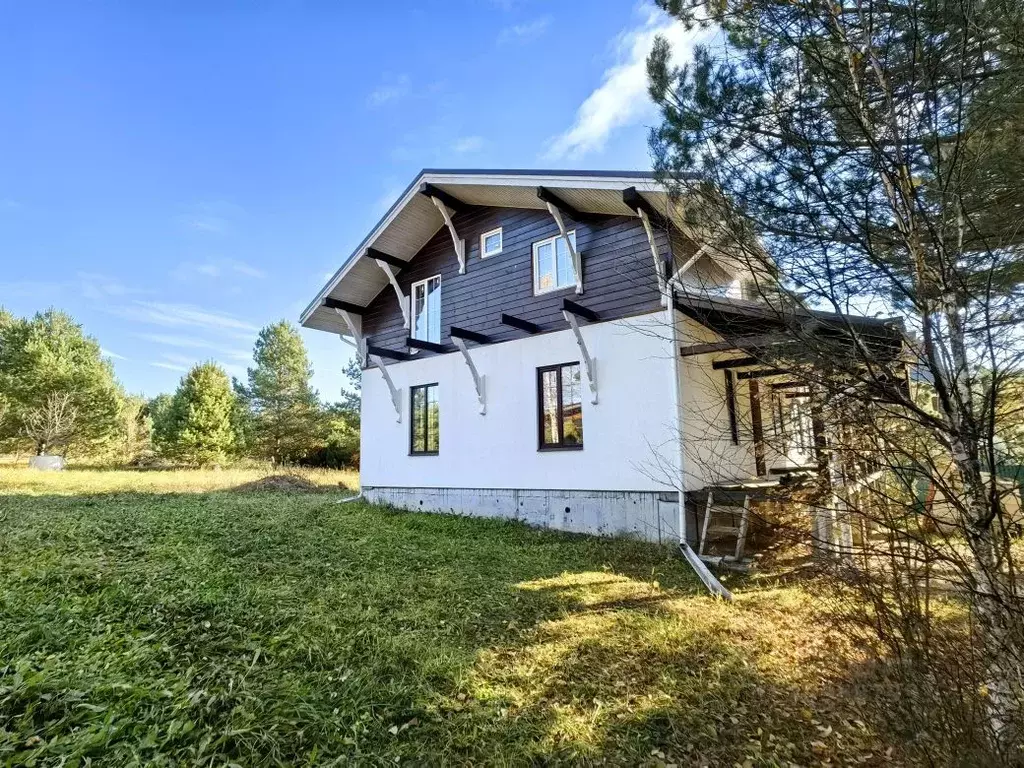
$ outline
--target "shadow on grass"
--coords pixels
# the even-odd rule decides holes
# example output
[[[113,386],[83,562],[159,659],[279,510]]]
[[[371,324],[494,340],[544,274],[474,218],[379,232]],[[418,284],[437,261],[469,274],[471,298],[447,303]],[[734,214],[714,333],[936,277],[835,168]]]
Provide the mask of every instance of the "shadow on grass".
[[[515,523],[385,510],[356,502],[342,506],[321,494],[220,493],[1,497],[8,514],[0,528],[0,763],[89,758],[115,762],[329,763],[333,761],[480,764],[600,761],[617,763],[770,760],[812,763],[855,746],[867,754],[880,745],[872,733],[831,720],[856,705],[810,666],[825,649],[817,630],[768,591],[732,607],[705,597],[686,565],[669,550],[638,542],[540,531]]]

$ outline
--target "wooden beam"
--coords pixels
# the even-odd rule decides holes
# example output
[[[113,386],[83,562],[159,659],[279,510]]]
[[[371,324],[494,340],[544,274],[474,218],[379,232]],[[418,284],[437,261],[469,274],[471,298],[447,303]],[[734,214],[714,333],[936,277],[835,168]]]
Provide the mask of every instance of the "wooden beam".
[[[725,377],[725,395],[727,403],[731,440],[734,445],[739,445],[739,435],[737,419],[735,389],[735,378],[732,370],[726,369],[724,373]]]
[[[684,346],[679,349],[682,357],[719,352],[750,349],[786,343],[792,340],[790,336],[782,334],[768,334],[738,338],[734,340]]]
[[[417,349],[443,354],[451,351],[450,349],[441,344],[408,337],[406,341],[407,346]]]
[[[756,476],[761,477],[766,476],[766,461],[759,386],[757,380],[750,380],[749,385],[749,400]]]
[[[659,212],[637,191],[635,187],[630,187],[622,190],[622,199],[624,204],[634,211],[643,210],[651,220],[660,226],[667,227],[668,223],[664,215]]]
[[[715,370],[729,369],[733,368],[748,367],[760,363],[755,357],[743,357],[717,361],[712,362],[712,368]]]
[[[540,200],[553,206],[577,222],[592,222],[599,219],[599,216],[591,213],[586,213],[578,210],[563,200],[549,188],[539,186],[537,189],[537,195]]]
[[[449,193],[429,183],[422,183],[419,190],[421,194],[439,200],[452,210],[458,212],[464,212],[472,207]]]
[[[336,309],[346,311],[352,314],[360,315],[364,314],[367,308],[343,301],[328,297],[323,300],[323,306],[332,309]]]
[[[383,358],[399,361],[407,361],[413,358],[411,355],[401,351],[368,345],[367,352],[369,356],[377,356]]]
[[[502,313],[500,319],[501,323],[513,327],[531,334],[535,334],[540,333],[542,329],[536,324],[508,314]]]
[[[367,248],[365,253],[366,257],[386,263],[400,270],[408,266],[408,262],[378,250],[371,248]]]
[[[738,379],[743,380],[751,380],[775,376],[792,374],[792,371],[781,369],[768,368],[770,369],[750,371],[744,371],[737,374]]]
[[[492,342],[491,338],[487,335],[453,326],[449,330],[449,335],[452,337],[474,342],[480,344],[487,344]]]
[[[563,311],[569,312],[576,316],[581,317],[591,322],[597,322],[600,316],[592,310],[568,299],[563,299]]]

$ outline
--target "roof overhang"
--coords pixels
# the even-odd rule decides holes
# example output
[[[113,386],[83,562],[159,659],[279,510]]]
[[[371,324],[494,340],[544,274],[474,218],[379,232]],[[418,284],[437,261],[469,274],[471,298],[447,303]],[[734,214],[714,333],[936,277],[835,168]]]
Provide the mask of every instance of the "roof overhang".
[[[347,333],[347,327],[337,312],[324,306],[324,300],[330,298],[354,307],[367,307],[388,284],[388,278],[367,250],[388,254],[401,262],[409,262],[446,223],[436,204],[420,190],[424,184],[466,205],[546,210],[548,204],[538,196],[538,187],[544,187],[573,209],[586,214],[635,216],[636,212],[623,200],[623,191],[632,186],[647,204],[683,232],[695,237],[691,227],[685,222],[681,202],[671,199],[665,187],[649,172],[509,170],[450,170],[426,169],[421,171],[303,312],[300,321],[303,326],[335,333]]]
[[[724,341],[727,348],[751,351],[768,346],[772,334],[779,334],[786,344],[773,347],[780,356],[791,355],[800,356],[801,340],[815,339],[837,354],[855,353],[854,337],[860,341],[860,350],[865,350],[878,362],[901,361],[904,350],[904,337],[899,320],[842,314],[790,306],[772,306],[767,303],[724,297],[676,292],[674,308],[726,339],[736,341],[735,347]],[[703,345],[695,345],[695,352]]]

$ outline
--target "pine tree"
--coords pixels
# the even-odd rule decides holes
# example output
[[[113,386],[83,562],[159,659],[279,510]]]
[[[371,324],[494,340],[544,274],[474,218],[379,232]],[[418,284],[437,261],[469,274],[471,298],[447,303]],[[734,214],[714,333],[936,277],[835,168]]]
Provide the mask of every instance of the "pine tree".
[[[237,387],[248,407],[251,418],[250,436],[251,448],[257,455],[281,463],[298,461],[322,445],[325,426],[317,393],[311,386],[312,369],[302,340],[297,330],[286,320],[262,328],[255,345],[254,354],[255,366],[247,370],[248,385]]]
[[[174,395],[165,421],[160,420],[160,441],[170,447],[170,453],[176,458],[187,463],[202,466],[223,463],[230,457],[234,444],[234,431],[230,420],[235,400],[227,374],[216,363],[208,362],[194,366],[181,381]]]
[[[1015,523],[992,473],[999,436],[998,404],[1010,401],[1006,387],[1024,366],[1024,238],[1020,224],[1024,187],[1024,3],[1001,0],[893,0],[846,3],[832,0],[659,0],[659,5],[687,25],[718,24],[722,33],[695,49],[692,63],[676,67],[667,40],[658,40],[648,60],[651,94],[662,114],[650,140],[659,176],[682,195],[687,217],[708,244],[757,275],[783,275],[780,297],[760,295],[786,342],[750,352],[813,392],[826,433],[819,455],[823,466],[844,451],[843,474],[857,462],[885,470],[885,488],[857,494],[856,513],[886,533],[892,549],[879,548],[854,582],[846,557],[837,558],[836,575],[871,605],[869,629],[900,660],[919,659],[923,666],[906,678],[907,711],[923,715],[912,726],[920,743],[944,744],[957,761],[989,765],[1018,759],[1024,720],[1024,614],[1020,610],[1020,551],[1009,532]],[[919,406],[852,324],[827,335],[817,324],[798,321],[810,309],[849,313],[865,306],[900,318],[889,326],[936,395],[936,409]],[[936,666],[927,642],[940,627],[917,572],[951,573],[955,592],[970,606],[971,642],[942,654],[948,669]],[[916,475],[945,490],[948,526],[957,533],[910,554],[926,528],[909,480]],[[820,512],[847,514],[854,503],[830,491],[840,480],[814,501]],[[722,331],[739,343],[743,330]],[[988,713],[979,729],[975,707]],[[933,716],[942,705],[950,708],[948,717]]]
[[[0,398],[7,404],[7,412],[0,426],[0,442],[13,449],[22,448],[33,442],[26,438],[27,419],[44,406],[52,395],[67,395],[77,415],[73,435],[69,436],[70,444],[84,450],[98,449],[116,433],[123,395],[110,363],[103,358],[97,341],[83,333],[82,327],[64,312],[50,309],[29,319],[16,318],[0,310]],[[36,443],[31,446],[38,451],[44,447]]]

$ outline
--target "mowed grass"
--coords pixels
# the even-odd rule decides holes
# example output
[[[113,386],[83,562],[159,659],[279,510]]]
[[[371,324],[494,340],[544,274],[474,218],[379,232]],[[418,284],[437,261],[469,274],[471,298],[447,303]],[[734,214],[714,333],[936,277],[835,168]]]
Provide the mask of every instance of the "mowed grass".
[[[284,493],[232,490],[254,480],[243,472],[42,472],[0,468],[0,765],[152,764],[259,765],[405,764],[500,765],[591,763],[639,765],[781,765],[884,760],[888,747],[865,721],[860,701],[832,675],[836,657],[854,658],[817,618],[812,601],[795,588],[740,589],[735,604],[707,598],[687,568],[670,550],[631,541],[590,538],[534,530],[512,523],[403,512],[362,504],[339,505],[337,483],[356,484],[353,476],[320,472],[313,480],[336,492]]]

